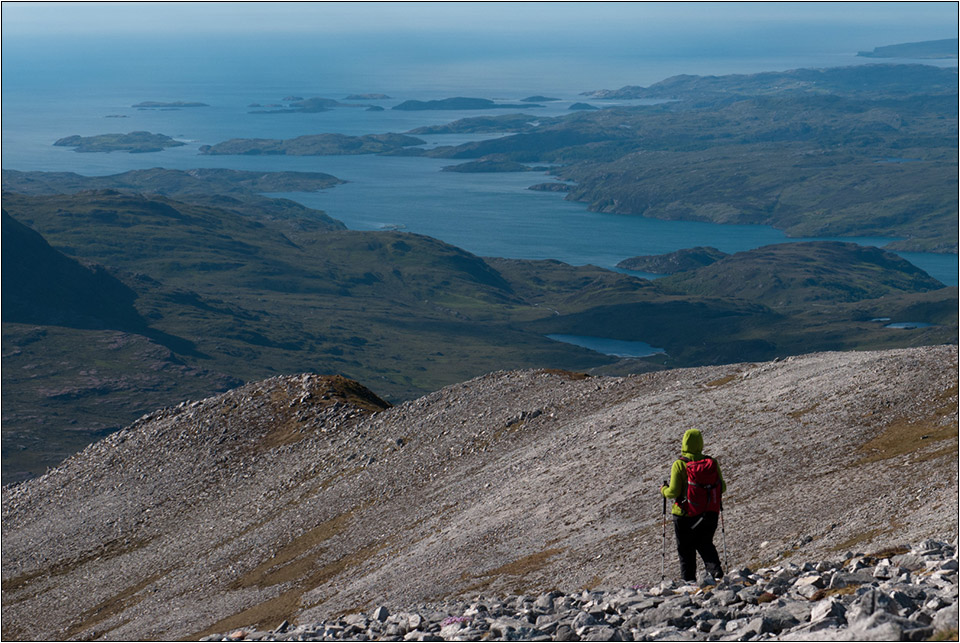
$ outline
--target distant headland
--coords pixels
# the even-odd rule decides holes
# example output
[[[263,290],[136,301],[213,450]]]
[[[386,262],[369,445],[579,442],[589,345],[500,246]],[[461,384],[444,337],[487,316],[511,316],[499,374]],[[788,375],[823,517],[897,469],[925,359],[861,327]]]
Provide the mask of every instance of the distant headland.
[[[872,51],[864,51],[858,52],[857,56],[863,57],[882,58],[940,59],[958,58],[959,38],[948,39],[907,43],[877,47]]]

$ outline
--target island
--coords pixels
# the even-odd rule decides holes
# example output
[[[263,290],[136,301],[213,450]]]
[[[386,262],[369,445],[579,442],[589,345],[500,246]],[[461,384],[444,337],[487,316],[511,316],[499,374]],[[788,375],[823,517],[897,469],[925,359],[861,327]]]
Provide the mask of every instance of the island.
[[[209,107],[209,105],[201,102],[176,101],[172,102],[146,101],[134,105],[131,107],[138,109],[172,109],[202,107]]]
[[[425,144],[424,140],[410,136],[392,133],[357,136],[328,133],[302,136],[291,139],[232,139],[213,145],[205,145],[198,148],[201,155],[279,155],[302,156],[378,154],[401,151],[406,148]]]
[[[315,97],[307,99],[303,99],[298,97],[286,97],[285,102],[289,98],[296,98],[299,100],[289,101],[289,106],[277,105],[267,105],[276,109],[250,111],[251,114],[271,114],[294,113],[318,113],[325,112],[337,107],[354,107],[354,105],[348,105],[334,99]]]
[[[389,100],[391,97],[385,94],[379,93],[367,93],[363,94],[352,94],[346,97],[345,100]]]
[[[529,103],[552,102],[562,100],[559,98],[549,97],[540,95],[536,95],[521,99],[521,102]]]
[[[534,169],[524,164],[506,160],[499,161],[491,159],[487,160],[473,161],[455,165],[442,167],[442,171],[447,172],[476,173],[515,172],[522,172],[531,171]]]
[[[393,107],[394,110],[409,111],[444,110],[468,110],[491,109],[523,109],[543,106],[533,103],[524,105],[516,104],[501,104],[488,99],[463,97],[455,97],[446,99],[425,101],[415,100],[408,100]]]
[[[877,47],[870,51],[860,51],[857,55],[861,57],[882,58],[938,59],[944,59],[957,58],[960,45],[960,40],[954,38],[938,40],[907,43]]]
[[[56,146],[73,147],[75,151],[84,153],[121,151],[132,153],[141,153],[158,152],[170,147],[178,147],[186,144],[163,134],[155,134],[144,131],[137,131],[125,134],[118,133],[104,134],[86,137],[75,135],[62,138],[52,144]]]
[[[588,103],[581,102],[577,102],[570,105],[568,109],[571,110],[595,110],[600,109],[595,106]]]

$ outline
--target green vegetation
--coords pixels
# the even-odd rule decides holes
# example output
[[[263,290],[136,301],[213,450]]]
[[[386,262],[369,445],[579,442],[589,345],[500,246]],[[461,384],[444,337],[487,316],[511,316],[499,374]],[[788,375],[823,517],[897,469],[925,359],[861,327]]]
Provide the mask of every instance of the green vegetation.
[[[258,172],[223,169],[174,170],[155,168],[147,170],[136,170],[110,176],[86,176],[64,172],[25,172],[2,170],[3,190],[24,194],[43,195],[101,190],[140,192],[163,195],[227,210],[235,214],[262,220],[285,220],[298,227],[303,219],[327,229],[346,229],[343,224],[320,211],[311,209],[289,200],[262,197],[261,192],[310,192],[333,187],[344,182],[334,176],[318,172]]]
[[[904,292],[919,293],[942,289],[944,285],[898,256],[875,247],[866,247],[848,243],[813,242],[776,244],[724,257],[698,269],[680,272],[657,282],[660,286],[680,293],[741,298],[763,304],[773,309],[801,309],[815,303],[822,306],[826,302],[852,302],[879,298]]]
[[[899,238],[891,249],[957,253],[957,71],[918,65],[866,65],[856,67],[712,77],[678,76],[653,85],[590,93],[595,98],[645,98],[672,99],[659,105],[581,112],[557,119],[543,119],[537,127],[525,126],[514,135],[423,151],[426,155],[443,158],[561,164],[554,171],[559,178],[577,183],[566,199],[586,202],[591,210],[665,219],[772,225],[792,236],[885,236]]]
[[[247,381],[300,372],[339,374],[358,381],[395,402],[491,371],[521,367],[621,373],[668,367],[768,359],[813,351],[908,346],[956,342],[957,288],[944,288],[909,264],[883,251],[840,244],[789,244],[726,257],[710,265],[653,282],[589,266],[575,267],[556,261],[483,259],[428,237],[398,232],[354,232],[314,210],[255,195],[255,190],[337,184],[329,175],[150,170],[107,177],[83,177],[73,174],[3,172],[6,188],[30,193],[4,193],[4,220],[3,323],[4,481],[21,479],[57,462],[90,441],[158,407],[207,396]],[[643,341],[666,349],[667,355],[621,360],[545,338],[551,332]],[[936,324],[917,330],[890,330],[871,320],[879,317]]]
[[[123,151],[131,153],[140,153],[157,152],[169,147],[178,147],[186,144],[163,134],[154,134],[143,131],[138,131],[125,134],[105,134],[87,137],[75,135],[59,139],[53,145],[57,146],[72,147],[78,152],[102,152]]]

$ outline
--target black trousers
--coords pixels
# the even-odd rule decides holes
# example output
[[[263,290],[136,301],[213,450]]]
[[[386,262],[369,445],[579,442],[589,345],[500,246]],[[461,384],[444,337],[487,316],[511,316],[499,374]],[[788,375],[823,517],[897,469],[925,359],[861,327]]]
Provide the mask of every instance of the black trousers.
[[[718,553],[713,543],[713,538],[718,525],[719,514],[715,512],[707,512],[695,517],[674,516],[674,522],[676,541],[682,576],[684,581],[696,581],[697,553],[703,560],[706,570],[717,579],[722,578],[723,572]]]

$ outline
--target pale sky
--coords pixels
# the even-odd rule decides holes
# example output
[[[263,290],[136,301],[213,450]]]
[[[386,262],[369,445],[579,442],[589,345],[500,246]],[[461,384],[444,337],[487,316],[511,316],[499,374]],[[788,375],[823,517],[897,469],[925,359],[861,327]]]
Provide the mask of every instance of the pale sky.
[[[798,22],[808,24],[841,25],[900,24],[908,32],[930,27],[941,32],[930,37],[956,37],[957,9],[956,2],[815,2],[761,3],[719,2],[715,3],[653,2],[33,2],[4,1],[2,5],[3,36],[44,34],[227,33],[371,33],[387,31],[484,31],[509,33],[543,31],[571,32],[604,30],[623,31],[633,25],[646,32],[661,27],[723,30],[753,24]]]

